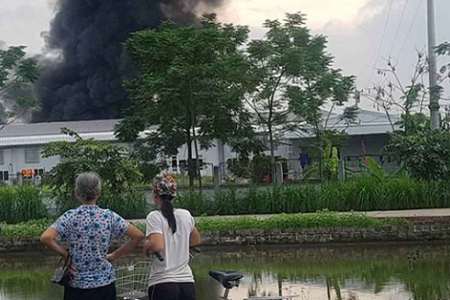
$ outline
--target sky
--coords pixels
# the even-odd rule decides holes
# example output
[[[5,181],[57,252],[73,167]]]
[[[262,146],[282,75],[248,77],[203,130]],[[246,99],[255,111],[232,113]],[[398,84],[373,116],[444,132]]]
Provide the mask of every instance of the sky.
[[[250,26],[252,38],[260,38],[264,35],[263,22],[267,19],[283,19],[285,13],[301,12],[307,14],[307,24],[314,34],[322,34],[328,36],[330,53],[335,57],[335,67],[343,70],[344,74],[357,76],[357,85],[359,89],[370,87],[379,82],[383,82],[384,78],[378,75],[374,68],[376,62],[376,68],[386,67],[389,56],[396,64],[401,79],[406,86],[409,78],[414,70],[413,65],[416,59],[416,49],[426,49],[427,41],[426,0],[265,0],[225,0],[225,6],[216,11],[223,22]],[[3,42],[9,45],[26,45],[30,54],[42,53],[45,44],[41,34],[49,29],[54,10],[54,0],[1,0],[0,15],[0,47]],[[450,0],[435,0],[437,37],[438,43],[450,40],[450,31],[445,21],[447,12],[450,11]],[[368,101],[363,101],[362,108],[372,108],[373,104]],[[446,63],[445,58],[441,58],[439,64]]]

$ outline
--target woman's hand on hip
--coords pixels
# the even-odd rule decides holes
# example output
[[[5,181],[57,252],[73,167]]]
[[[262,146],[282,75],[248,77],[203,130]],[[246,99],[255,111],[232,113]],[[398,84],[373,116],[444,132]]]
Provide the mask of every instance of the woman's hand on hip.
[[[118,258],[115,253],[109,253],[111,254],[107,254],[106,257],[107,260],[112,263],[113,262],[117,260]]]

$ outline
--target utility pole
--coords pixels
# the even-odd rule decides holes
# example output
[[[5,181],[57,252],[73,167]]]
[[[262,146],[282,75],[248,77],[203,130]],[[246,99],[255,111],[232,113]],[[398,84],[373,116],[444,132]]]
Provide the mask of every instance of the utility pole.
[[[428,0],[427,8],[428,6],[428,34],[429,68],[430,92],[430,101],[431,123],[431,129],[436,130],[440,128],[439,95],[440,93],[437,80],[438,73],[437,72],[437,62],[435,49],[436,47],[436,39],[435,16],[435,11],[434,0]]]

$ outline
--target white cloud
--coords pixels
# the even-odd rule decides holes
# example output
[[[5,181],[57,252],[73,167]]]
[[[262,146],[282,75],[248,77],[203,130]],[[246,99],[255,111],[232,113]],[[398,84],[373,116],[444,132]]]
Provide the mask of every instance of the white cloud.
[[[0,37],[9,45],[25,45],[29,47],[29,51],[33,53],[39,53],[44,44],[41,35],[42,31],[48,30],[53,12],[49,5],[49,0],[0,0],[2,1],[0,13]]]
[[[270,0],[230,0],[224,9],[223,14],[223,18],[228,21],[252,26],[254,27],[259,26],[267,19],[283,19],[286,12],[291,13],[301,12],[308,15],[308,24],[313,28],[319,28],[331,21],[337,21],[346,22],[353,19],[357,15],[361,8],[371,1],[369,0],[280,0],[276,1]]]

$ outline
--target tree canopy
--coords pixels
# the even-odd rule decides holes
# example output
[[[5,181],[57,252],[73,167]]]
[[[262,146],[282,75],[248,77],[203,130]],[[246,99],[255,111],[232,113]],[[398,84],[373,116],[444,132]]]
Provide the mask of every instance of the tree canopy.
[[[8,124],[23,116],[30,108],[34,109],[38,107],[37,101],[33,98],[21,96],[16,97],[11,95],[27,88],[39,78],[39,67],[36,59],[26,57],[25,46],[18,46],[14,47],[11,47],[6,50],[0,49],[0,99],[4,101],[12,101],[12,107],[7,110],[5,106],[2,102],[0,109],[1,113],[1,122],[0,131]]]
[[[196,169],[193,163],[193,152],[198,153],[199,148],[207,149],[212,146],[215,139],[219,139],[224,143],[233,143],[239,140],[251,140],[253,131],[249,122],[251,118],[244,109],[242,99],[245,89],[243,78],[247,69],[245,56],[241,48],[248,40],[248,28],[218,23],[214,14],[204,16],[199,26],[181,27],[170,21],[164,22],[158,30],[151,29],[134,33],[127,42],[125,46],[126,51],[140,67],[140,76],[125,83],[130,93],[132,104],[118,131],[119,136],[126,141],[135,141],[141,131],[148,130],[146,145],[156,152],[165,155],[176,155],[183,144],[188,146],[188,165],[191,188],[192,187]]]
[[[67,141],[50,143],[46,145],[42,153],[44,157],[60,156],[61,162],[57,165],[45,176],[45,180],[56,198],[57,205],[61,212],[79,205],[74,196],[74,186],[76,177],[83,172],[97,172],[101,177],[103,182],[102,189],[101,205],[113,209],[120,205],[121,207],[120,211],[126,215],[131,216],[139,214],[139,210],[145,208],[145,199],[134,191],[135,184],[141,183],[142,175],[139,171],[137,162],[129,157],[129,149],[106,142],[98,141],[91,139],[83,139],[75,132],[68,129],[63,129],[62,133],[74,138],[74,142]],[[132,210],[128,213],[127,214],[127,210]],[[127,203],[123,202],[127,199]]]
[[[321,140],[324,135],[320,133],[328,128],[323,128],[323,109],[328,104],[332,111],[335,106],[344,106],[347,102],[354,85],[354,76],[343,76],[340,70],[332,68],[333,58],[327,51],[327,41],[324,36],[311,34],[306,25],[306,16],[300,13],[287,14],[284,22],[277,20],[267,20],[264,25],[268,30],[263,39],[253,41],[249,43],[248,52],[248,59],[250,63],[250,73],[253,79],[250,83],[251,90],[247,95],[247,104],[257,115],[257,123],[267,129],[269,138],[272,164],[272,173],[274,173],[274,147],[283,132],[288,131],[304,132],[311,131]],[[347,107],[342,115],[342,121],[349,122],[355,118],[357,109],[353,107]],[[321,142],[322,153],[327,143]]]

